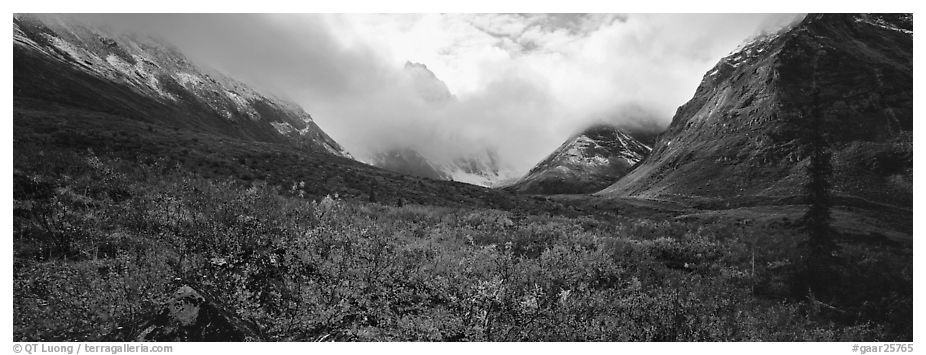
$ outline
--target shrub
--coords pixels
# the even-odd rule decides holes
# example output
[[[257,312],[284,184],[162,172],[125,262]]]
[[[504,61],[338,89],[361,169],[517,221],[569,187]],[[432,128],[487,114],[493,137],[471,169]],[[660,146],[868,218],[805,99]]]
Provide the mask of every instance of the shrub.
[[[119,327],[129,326],[161,304],[178,283],[190,284],[213,295],[229,311],[256,323],[268,340],[586,341],[909,340],[912,333],[912,253],[892,247],[845,246],[843,276],[874,287],[844,287],[833,304],[851,317],[817,315],[806,301],[753,291],[755,285],[789,272],[786,254],[771,246],[790,243],[766,227],[622,218],[612,220],[523,214],[508,211],[428,206],[410,203],[400,207],[345,200],[333,194],[311,201],[293,193],[291,182],[283,188],[263,182],[205,178],[159,160],[132,162],[84,153],[47,158],[53,167],[18,158],[14,178],[14,338],[18,341],[96,341],[109,339]]]

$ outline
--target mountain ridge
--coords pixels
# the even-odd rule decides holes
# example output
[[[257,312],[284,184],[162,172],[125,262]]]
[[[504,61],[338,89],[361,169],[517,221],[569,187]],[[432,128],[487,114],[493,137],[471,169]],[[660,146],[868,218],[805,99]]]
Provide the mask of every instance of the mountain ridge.
[[[210,131],[241,138],[263,141],[290,141],[309,148],[322,150],[337,156],[350,158],[349,154],[317,125],[309,114],[294,103],[257,92],[245,84],[213,70],[205,70],[192,62],[178,50],[169,44],[152,37],[132,34],[117,34],[59,16],[14,15],[14,60],[14,87],[18,96],[52,100],[81,107],[105,107],[118,110],[145,121]],[[95,93],[101,90],[97,81],[109,82],[105,86],[115,85],[119,95]]]
[[[531,169],[526,175],[504,189],[524,193],[553,194],[574,193],[588,193],[595,192],[611,184],[629,171],[652,150],[621,129],[610,125],[600,124],[589,127],[582,131],[573,135]]]
[[[811,14],[793,28],[757,39],[719,61],[704,77],[692,99],[679,108],[668,129],[661,135],[649,157],[629,174],[597,194],[604,196],[685,199],[710,199],[743,196],[784,196],[800,194],[808,157],[807,134],[810,105],[821,105],[826,135],[834,152],[834,189],[837,193],[855,195],[878,202],[909,203],[912,189],[912,36],[903,24],[913,19],[902,15]],[[810,102],[812,86],[820,87],[819,103]]]

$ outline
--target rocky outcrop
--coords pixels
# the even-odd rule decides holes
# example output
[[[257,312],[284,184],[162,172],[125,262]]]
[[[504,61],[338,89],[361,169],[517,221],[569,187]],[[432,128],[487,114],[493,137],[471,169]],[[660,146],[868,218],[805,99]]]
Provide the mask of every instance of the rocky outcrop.
[[[172,342],[180,342],[193,341],[198,342],[231,341],[237,342],[246,341],[260,341],[259,331],[256,326],[225,310],[212,298],[197,290],[187,285],[183,285],[175,291],[170,301],[163,305],[159,311],[151,314],[140,322],[125,327],[113,337],[119,340],[147,342],[155,341]]]

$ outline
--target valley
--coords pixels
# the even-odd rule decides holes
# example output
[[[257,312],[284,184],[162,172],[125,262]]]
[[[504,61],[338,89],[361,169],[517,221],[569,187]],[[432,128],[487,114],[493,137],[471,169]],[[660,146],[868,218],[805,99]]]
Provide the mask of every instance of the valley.
[[[520,178],[504,181],[494,150],[441,162],[407,146],[383,151],[370,165],[360,161],[334,140],[302,108],[193,63],[167,44],[113,35],[97,28],[14,15],[13,98],[13,337],[15,341],[871,341],[913,341],[912,42],[912,15],[812,14],[793,26],[741,46],[708,72],[691,100],[679,108],[666,131],[642,143],[624,128],[597,124],[574,134]],[[807,210],[821,203],[811,197],[813,137],[807,138],[809,120],[820,116],[833,163],[826,190],[829,235],[835,247],[826,260],[825,285],[806,275],[819,256],[808,244]],[[407,62],[404,69],[419,80],[422,98],[437,104],[456,99],[425,65]],[[192,321],[179,317],[170,305],[190,301],[198,312]]]

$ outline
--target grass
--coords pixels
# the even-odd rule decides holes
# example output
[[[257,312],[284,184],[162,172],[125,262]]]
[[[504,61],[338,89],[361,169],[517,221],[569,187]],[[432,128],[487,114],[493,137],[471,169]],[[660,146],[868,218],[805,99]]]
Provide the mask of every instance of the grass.
[[[346,340],[497,341],[912,341],[912,246],[842,239],[834,296],[817,297],[791,287],[802,239],[793,226],[726,221],[688,221],[617,214],[557,214],[562,205],[538,201],[535,209],[407,203],[402,206],[328,196],[317,198],[304,192],[314,183],[259,181],[205,174],[173,159],[148,156],[130,160],[119,152],[98,152],[47,145],[27,150],[36,140],[14,142],[14,340],[19,341],[77,341],[114,340],[160,306],[178,284],[190,284],[215,296],[227,310],[258,325],[266,341]]]

